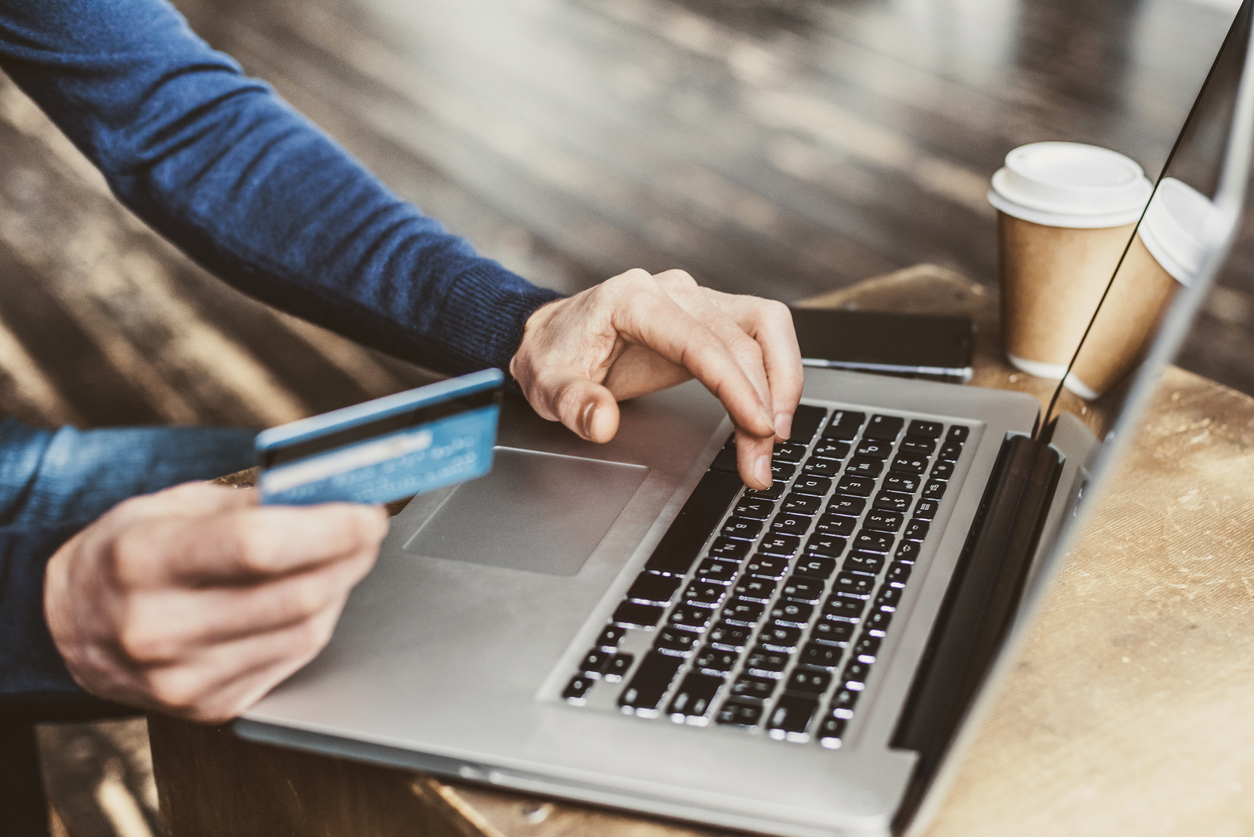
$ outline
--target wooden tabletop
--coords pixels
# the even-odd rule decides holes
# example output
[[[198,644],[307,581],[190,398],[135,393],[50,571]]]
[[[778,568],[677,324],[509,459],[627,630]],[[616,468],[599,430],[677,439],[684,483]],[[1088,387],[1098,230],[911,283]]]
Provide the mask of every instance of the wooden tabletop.
[[[1254,833],[1254,585],[1254,399],[1172,367],[1115,477],[1108,485],[1032,630],[1014,672],[1003,686],[928,836],[933,837],[996,835],[1242,835]],[[368,837],[403,834],[473,837],[560,837],[595,834],[610,837],[683,837],[719,832],[439,780],[432,777],[238,741],[226,729],[201,727],[154,716],[149,721],[162,817],[168,837],[274,835]],[[810,301],[813,306],[966,313],[978,320],[975,384],[1027,391],[1047,400],[1054,386],[1011,369],[1001,358],[994,293],[939,267],[919,266]],[[1104,404],[1086,405],[1068,393],[1063,406],[1099,429],[1105,420]]]

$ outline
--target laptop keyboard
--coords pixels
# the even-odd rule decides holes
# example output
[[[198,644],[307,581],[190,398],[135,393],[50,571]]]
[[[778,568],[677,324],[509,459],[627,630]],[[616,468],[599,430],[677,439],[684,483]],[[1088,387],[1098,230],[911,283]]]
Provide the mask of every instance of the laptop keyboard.
[[[649,719],[667,715],[674,721],[765,730],[772,738],[839,748],[968,435],[968,427],[902,417],[800,405],[789,440],[774,447],[772,487],[763,491],[747,490],[736,473],[734,438],[720,452],[561,694],[566,701],[582,706],[593,688],[616,688],[618,709]],[[630,632],[647,631],[652,638],[646,653],[632,654],[619,651]]]

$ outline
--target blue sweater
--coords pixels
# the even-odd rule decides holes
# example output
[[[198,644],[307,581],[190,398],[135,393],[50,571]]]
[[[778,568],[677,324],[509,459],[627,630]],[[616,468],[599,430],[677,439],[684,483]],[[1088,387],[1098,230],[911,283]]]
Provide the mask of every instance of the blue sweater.
[[[374,347],[451,374],[493,366],[507,368],[528,315],[558,294],[537,288],[487,258],[392,193],[341,148],[258,81],[244,76],[235,61],[208,48],[164,0],[0,0],[0,66],[102,171],[116,195],[140,217],[215,274],[253,296]],[[0,707],[37,700],[81,698],[53,645],[41,613],[44,563],[73,530],[0,527]]]

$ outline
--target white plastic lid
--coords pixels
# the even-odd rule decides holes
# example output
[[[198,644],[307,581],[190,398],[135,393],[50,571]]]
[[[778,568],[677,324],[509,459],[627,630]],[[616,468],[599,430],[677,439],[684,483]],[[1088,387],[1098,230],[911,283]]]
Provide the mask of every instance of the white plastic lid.
[[[1166,178],[1160,183],[1138,232],[1147,249],[1165,270],[1184,286],[1190,286],[1204,268],[1209,249],[1205,244],[1205,225],[1216,210],[1213,203],[1186,183],[1174,178]]]
[[[1137,163],[1120,153],[1091,145],[1063,142],[1039,142],[1016,148],[1007,155],[1004,166],[994,174],[988,198],[993,206],[1009,215],[1042,225],[1071,228],[1103,228],[1133,223],[1138,219],[1153,188]]]

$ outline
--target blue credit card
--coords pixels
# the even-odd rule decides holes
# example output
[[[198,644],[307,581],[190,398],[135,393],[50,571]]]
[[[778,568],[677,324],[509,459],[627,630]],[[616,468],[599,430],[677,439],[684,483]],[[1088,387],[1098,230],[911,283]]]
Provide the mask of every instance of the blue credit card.
[[[504,377],[500,370],[490,369],[265,430],[257,436],[255,445],[261,470],[258,482],[264,504],[300,505],[342,501],[372,504],[386,503],[484,475],[491,469]]]

